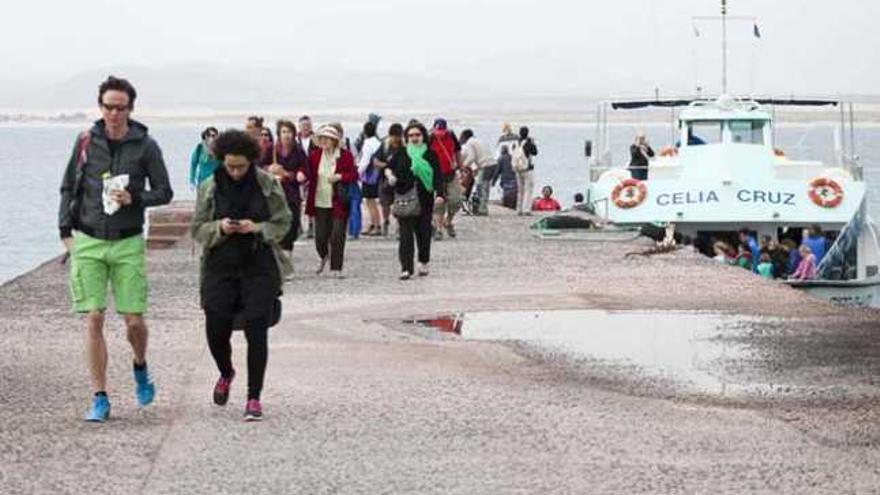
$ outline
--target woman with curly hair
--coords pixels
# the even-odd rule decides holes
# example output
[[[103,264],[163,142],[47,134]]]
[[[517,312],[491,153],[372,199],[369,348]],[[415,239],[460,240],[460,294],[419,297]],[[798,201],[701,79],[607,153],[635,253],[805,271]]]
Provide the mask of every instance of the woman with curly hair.
[[[214,403],[224,406],[228,401],[231,383],[235,376],[230,342],[234,320],[242,321],[247,342],[248,392],[244,418],[250,422],[263,418],[260,400],[268,353],[267,330],[274,322],[283,278],[290,270],[290,262],[278,246],[291,226],[291,214],[281,185],[269,174],[258,169],[255,164],[260,154],[259,144],[246,133],[236,130],[228,130],[219,135],[214,143],[214,154],[222,165],[199,188],[196,210],[191,229],[192,237],[204,246],[201,261],[201,304],[206,316],[206,331],[209,348],[221,374],[213,390]]]

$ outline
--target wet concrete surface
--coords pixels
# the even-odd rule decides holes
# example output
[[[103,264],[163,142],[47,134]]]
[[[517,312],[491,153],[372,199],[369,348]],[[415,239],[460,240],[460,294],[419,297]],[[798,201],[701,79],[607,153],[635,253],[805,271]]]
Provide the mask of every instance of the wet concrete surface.
[[[625,260],[621,252],[642,248],[643,244],[547,244],[522,236],[529,220],[500,215],[459,221],[459,240],[437,243],[429,278],[398,282],[395,245],[391,240],[365,239],[347,244],[346,280],[314,276],[315,252],[305,240],[296,246],[297,279],[285,286],[283,322],[270,331],[270,354],[263,400],[266,419],[262,424],[243,424],[244,373],[234,383],[229,407],[219,408],[211,404],[211,389],[217,373],[206,348],[197,295],[197,259],[187,246],[150,255],[150,365],[159,386],[156,404],[142,410],[134,404],[128,346],[119,317],[108,317],[109,379],[114,421],[98,426],[80,421],[88,401],[88,381],[82,357],[82,321],[68,312],[66,269],[53,263],[0,288],[0,493],[176,493],[493,493],[877,493],[880,482],[880,406],[874,394],[878,373],[878,312],[843,310],[813,301],[796,292],[682,252],[647,259]],[[509,341],[487,332],[472,340],[403,322],[464,313],[463,334],[470,334],[467,317],[493,311],[585,313],[617,327],[614,317],[699,313],[691,326],[700,331],[678,335],[674,342],[698,341],[694,373],[742,384],[781,383],[794,392],[773,389],[764,396],[722,397],[687,393],[687,380],[671,379],[659,364],[651,372],[650,345],[639,352],[641,365],[628,363],[613,340],[594,356],[589,349],[551,349],[538,339]],[[244,339],[238,332],[233,336],[234,362],[244,372]],[[683,358],[672,360],[672,378],[680,376]],[[806,385],[821,394],[800,393]]]
[[[402,322],[414,326],[413,331],[430,339],[420,328],[471,341],[492,341],[512,345],[524,355],[547,362],[564,363],[586,376],[611,378],[619,390],[659,396],[745,403],[766,400],[805,401],[880,400],[880,343],[870,338],[876,328],[869,325],[853,336],[835,335],[832,348],[816,334],[805,333],[795,338],[779,333],[778,328],[800,323],[804,328],[817,325],[815,321],[725,314],[688,312],[576,310],[555,309],[532,311],[485,311],[454,314]],[[822,368],[825,376],[803,375],[809,368]],[[854,376],[864,377],[857,384],[849,380]]]

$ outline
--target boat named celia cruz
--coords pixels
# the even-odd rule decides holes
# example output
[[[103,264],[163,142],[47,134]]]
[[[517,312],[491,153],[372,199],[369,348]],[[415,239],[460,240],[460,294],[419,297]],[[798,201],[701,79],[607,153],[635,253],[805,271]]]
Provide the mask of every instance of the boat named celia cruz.
[[[762,239],[790,239],[799,245],[805,228],[818,225],[827,236],[829,248],[818,264],[817,276],[811,280],[786,280],[791,286],[837,303],[861,306],[880,306],[880,248],[876,229],[866,211],[866,184],[850,144],[850,155],[841,150],[841,139],[845,140],[847,122],[842,102],[829,100],[738,99],[722,95],[718,99],[631,101],[602,104],[599,111],[597,145],[598,156],[590,159],[589,201],[595,213],[618,225],[674,225],[675,231],[691,239],[699,250],[711,256],[713,244],[720,239],[733,239],[741,229],[748,229]],[[614,109],[636,109],[650,107],[667,107],[679,112],[673,123],[676,142],[659,150],[646,169],[637,174],[623,164],[613,165],[608,148],[607,107]],[[774,113],[769,110],[777,105],[837,105],[841,107],[841,125],[837,134],[837,163],[791,159],[774,146]]]

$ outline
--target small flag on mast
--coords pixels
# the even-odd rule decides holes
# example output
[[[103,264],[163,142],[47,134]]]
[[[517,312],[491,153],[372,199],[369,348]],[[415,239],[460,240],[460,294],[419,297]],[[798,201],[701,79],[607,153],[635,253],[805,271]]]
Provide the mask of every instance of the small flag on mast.
[[[696,24],[692,25],[693,31],[695,37],[700,37],[700,32],[696,25],[694,25]]]
[[[753,33],[756,38],[761,38],[761,33],[757,24],[756,22],[753,26]]]

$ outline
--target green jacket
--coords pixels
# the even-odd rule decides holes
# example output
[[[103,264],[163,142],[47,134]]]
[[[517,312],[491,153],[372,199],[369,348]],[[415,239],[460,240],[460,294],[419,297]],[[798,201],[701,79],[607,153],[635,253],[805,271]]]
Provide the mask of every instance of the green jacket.
[[[257,168],[257,181],[265,197],[270,214],[269,221],[257,223],[259,231],[272,248],[282,279],[293,272],[293,268],[290,260],[280,247],[279,243],[285,236],[291,227],[292,214],[288,206],[283,189],[273,176]],[[200,285],[204,278],[204,266],[207,255],[211,249],[225,241],[229,237],[220,232],[220,220],[214,220],[214,200],[215,182],[212,175],[199,186],[195,214],[191,226],[191,237],[203,246],[203,251],[200,263]]]

